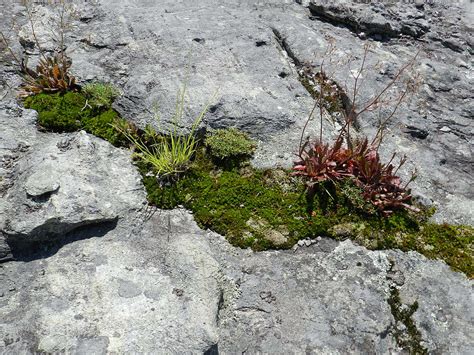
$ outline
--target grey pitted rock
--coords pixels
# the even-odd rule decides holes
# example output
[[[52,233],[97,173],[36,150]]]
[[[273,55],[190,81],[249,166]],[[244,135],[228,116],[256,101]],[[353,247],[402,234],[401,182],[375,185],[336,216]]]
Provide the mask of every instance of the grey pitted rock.
[[[15,353],[24,352],[133,353],[201,353],[210,350],[226,353],[306,353],[322,354],[345,353],[398,353],[402,351],[393,337],[395,322],[388,302],[391,286],[399,287],[403,304],[409,305],[418,300],[419,308],[413,316],[416,326],[423,335],[421,346],[431,351],[461,353],[473,346],[472,299],[472,282],[463,275],[452,271],[442,262],[428,260],[415,253],[369,251],[348,241],[340,242],[323,238],[310,246],[302,246],[296,251],[254,252],[233,247],[217,234],[200,230],[188,212],[182,210],[166,211],[157,210],[152,213],[138,213],[120,221],[115,229],[101,233],[103,237],[83,239],[85,231],[75,231],[68,235],[76,242],[64,244],[61,248],[43,251],[26,261],[4,263],[0,267],[0,307],[2,314],[0,321],[0,352]],[[89,229],[87,236],[99,234],[96,227]],[[394,278],[394,264],[401,275]]]
[[[128,353],[380,353],[404,353],[393,334],[407,326],[393,315],[389,300],[398,289],[402,308],[419,303],[412,319],[420,337],[418,345],[432,353],[468,353],[474,346],[472,282],[440,261],[430,261],[416,253],[393,251],[369,251],[348,241],[340,242],[323,238],[301,242],[296,250],[255,253],[233,247],[217,234],[200,230],[186,210],[162,211],[143,206],[146,198],[128,153],[84,133],[56,134],[38,132],[34,124],[36,116],[32,111],[20,109],[6,88],[19,82],[8,54],[0,63],[0,155],[0,262],[12,258],[9,241],[20,238],[46,241],[35,252],[19,244],[14,260],[0,264],[0,353],[74,353],[85,354]],[[115,106],[124,116],[143,124],[149,121],[151,104],[158,100],[165,119],[174,105],[175,93],[189,71],[190,112],[196,113],[219,87],[219,95],[206,119],[211,127],[236,125],[262,140],[254,162],[258,167],[289,163],[296,149],[305,117],[313,102],[298,81],[297,67],[305,61],[319,62],[332,36],[340,46],[337,55],[362,55],[363,36],[344,26],[344,11],[340,18],[319,18],[306,7],[309,1],[149,1],[103,0],[80,7],[80,19],[68,40],[75,72],[82,82],[98,79],[116,83],[125,93]],[[375,57],[382,62],[382,71],[367,76],[362,95],[367,98],[390,78],[398,66],[412,55],[417,41],[425,41],[428,55],[417,69],[425,74],[425,87],[391,124],[384,155],[392,149],[407,152],[421,173],[416,188],[442,205],[437,218],[472,223],[471,159],[472,121],[471,63],[468,17],[456,5],[426,4],[400,11],[402,23],[412,13],[429,23],[409,22],[415,36],[397,37],[406,32],[394,16],[401,7],[367,6],[364,18],[354,17],[355,23],[387,22],[394,31],[385,43],[372,33]],[[2,1],[0,14],[21,14],[22,8]],[[374,117],[368,116],[361,123],[361,132],[374,132]],[[333,80],[343,83],[349,74],[342,66],[333,72]],[[328,137],[337,126],[327,122]],[[29,35],[25,28],[20,34],[26,39]],[[403,330],[403,337],[415,336]],[[74,195],[75,189],[88,192]],[[417,100],[427,103],[417,108]],[[7,24],[0,20],[0,30]]]
[[[330,43],[336,43],[335,59],[355,58],[351,66],[338,63],[333,66],[326,60],[326,70],[338,84],[351,86],[351,74],[360,65],[364,44],[372,44],[367,63],[369,68],[378,67],[364,73],[360,87],[360,103],[365,102],[389,82],[398,68],[412,58],[420,46],[424,48],[414,69],[423,77],[423,85],[400,109],[389,125],[380,152],[388,159],[394,151],[408,155],[409,163],[399,172],[406,181],[414,167],[418,168],[418,179],[411,185],[415,193],[434,200],[438,209],[435,220],[470,224],[474,222],[472,206],[474,196],[471,188],[472,164],[472,123],[474,98],[472,92],[472,5],[427,2],[423,4],[385,3],[360,4],[353,1],[320,1],[302,2],[288,1],[202,1],[198,3],[167,1],[118,1],[100,0],[96,5],[80,6],[80,18],[68,39],[68,45],[73,61],[73,71],[81,81],[102,80],[116,84],[124,93],[114,106],[123,116],[136,122],[142,127],[147,123],[155,124],[153,109],[156,105],[161,113],[161,127],[166,126],[174,110],[177,90],[186,81],[188,89],[188,107],[184,124],[188,126],[217,90],[216,96],[205,119],[205,124],[214,128],[234,126],[244,129],[260,141],[253,163],[260,167],[291,164],[297,152],[302,128],[313,103],[311,97],[298,80],[298,67],[307,61],[320,65]],[[378,125],[378,115],[369,113],[360,118],[360,134],[373,136]],[[329,140],[340,126],[324,119],[324,136]],[[315,137],[319,129],[317,118],[310,125],[307,135]],[[28,38],[28,31],[24,30],[21,36]]]
[[[5,145],[2,150],[3,161],[9,163],[2,170],[3,193],[1,207],[0,231],[9,245],[28,244],[38,241],[53,239],[81,226],[113,221],[143,207],[144,199],[144,191],[139,173],[130,163],[130,152],[116,148],[104,141],[82,131],[74,134],[53,135],[37,134],[34,125],[23,124],[32,116],[33,111],[21,111],[11,114],[4,107],[0,112]],[[15,131],[22,131],[23,127],[27,128],[23,135],[18,135]],[[30,137],[29,132],[34,132]]]

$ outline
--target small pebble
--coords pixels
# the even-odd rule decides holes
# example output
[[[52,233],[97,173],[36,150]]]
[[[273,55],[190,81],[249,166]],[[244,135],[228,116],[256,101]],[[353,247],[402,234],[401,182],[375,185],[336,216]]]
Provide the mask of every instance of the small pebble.
[[[444,127],[440,128],[440,131],[445,132],[450,132],[451,130],[451,128],[447,126],[442,126]]]

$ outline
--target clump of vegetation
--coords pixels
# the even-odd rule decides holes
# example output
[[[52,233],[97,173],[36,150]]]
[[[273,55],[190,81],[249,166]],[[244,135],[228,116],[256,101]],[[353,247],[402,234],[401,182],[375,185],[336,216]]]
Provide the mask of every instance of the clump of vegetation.
[[[38,111],[38,122],[41,127],[58,132],[67,132],[74,131],[81,128],[81,120],[91,114],[89,110],[83,110],[86,100],[82,94],[75,92],[68,92],[64,94],[47,94],[43,93],[33,96],[27,97],[24,102],[25,107]]]
[[[38,123],[42,128],[56,132],[71,132],[79,129],[83,129],[90,133],[107,140],[115,145],[124,145],[128,142],[123,131],[130,135],[136,134],[137,130],[134,126],[123,119],[112,109],[99,108],[86,105],[87,101],[85,95],[80,92],[68,92],[64,93],[48,94],[43,93],[36,95],[27,97],[24,102],[25,107],[38,111]],[[117,131],[114,126],[121,128],[121,131]]]
[[[21,70],[23,78],[23,82],[21,86],[20,96],[25,97],[36,94],[43,93],[55,93],[59,92],[64,93],[70,91],[77,90],[78,86],[77,86],[75,77],[70,72],[71,60],[62,54],[55,54],[51,56],[43,56],[40,60],[35,70],[31,69],[22,61]]]
[[[120,95],[120,91],[114,86],[110,84],[97,82],[98,83],[93,83],[87,84],[82,88],[82,92],[83,92],[87,99],[87,104],[93,107],[101,109],[110,109],[114,100]]]
[[[252,155],[256,147],[255,142],[244,132],[232,127],[233,128],[219,129],[213,131],[206,137],[205,144],[208,148],[212,156],[220,160],[233,159],[240,159],[248,157]]]
[[[52,54],[44,50],[37,36],[36,21],[34,13],[34,1],[27,0],[22,3],[25,7],[28,23],[34,45],[38,51],[40,59],[35,68],[28,67],[28,57],[24,57],[21,53],[15,53],[10,45],[8,37],[4,32],[0,31],[0,41],[4,44],[12,59],[17,63],[19,71],[23,79],[20,89],[19,96],[23,98],[41,93],[64,93],[78,89],[75,78],[70,71],[72,60],[65,54],[66,48],[65,42],[66,34],[70,29],[73,19],[77,17],[74,5],[65,0],[59,0],[48,4],[55,13],[50,24],[48,29],[51,33],[50,37],[58,45]]]
[[[125,145],[127,141],[125,134],[121,132],[125,132],[129,135],[136,135],[137,131],[136,127],[125,120],[119,117],[118,113],[111,109],[103,112],[96,116],[86,116],[82,119],[81,123],[84,130],[108,141],[114,145],[117,146]],[[121,127],[121,131],[118,131],[115,127]]]
[[[312,143],[306,142],[302,147],[299,155],[300,159],[295,163],[293,175],[305,177],[309,191],[318,186],[317,182],[328,181],[335,183],[339,180],[350,178],[354,180],[354,184],[359,187],[365,200],[371,202],[383,215],[391,215],[395,209],[410,209],[414,211],[419,210],[411,204],[411,195],[407,189],[408,183],[402,186],[400,178],[395,175],[407,159],[403,157],[396,168],[392,164],[393,156],[391,161],[385,164],[381,160],[375,146],[369,146],[367,139],[356,143],[351,147],[343,148],[343,139],[340,135],[332,146],[319,142]]]
[[[175,113],[171,123],[171,128],[162,134],[158,134],[151,126],[147,126],[147,130],[145,140],[141,137],[122,130],[118,127],[116,127],[135,147],[137,151],[136,156],[142,161],[152,167],[153,174],[161,178],[174,178],[179,176],[189,168],[192,158],[195,153],[199,140],[197,136],[197,132],[200,124],[209,107],[208,103],[194,121],[188,133],[179,127],[184,114],[186,86],[178,91]],[[154,114],[158,125],[160,122],[159,116]]]
[[[394,115],[406,95],[416,89],[415,81],[410,79],[406,82],[402,91],[393,97],[388,94],[408,68],[412,67],[416,57],[400,68],[389,83],[372,98],[362,105],[358,105],[357,100],[360,87],[359,81],[364,70],[369,47],[366,45],[361,66],[354,78],[354,85],[352,89],[352,102],[348,97],[336,84],[332,85],[321,64],[317,73],[312,73],[313,66],[309,66],[303,71],[305,80],[309,77],[314,78],[313,84],[319,83],[317,99],[304,127],[301,136],[298,158],[294,165],[294,175],[300,176],[305,179],[308,193],[313,195],[313,190],[320,182],[327,181],[334,185],[342,179],[350,178],[362,191],[363,198],[372,204],[381,213],[386,216],[390,215],[396,210],[406,210],[419,211],[413,204],[411,195],[407,185],[417,177],[415,171],[407,184],[402,184],[400,179],[396,174],[406,161],[406,157],[402,157],[397,165],[391,164],[397,155],[395,153],[387,164],[381,161],[378,151],[383,139],[385,126]],[[355,139],[351,137],[351,131],[362,114],[393,102],[395,107],[380,123],[379,129],[371,142],[365,137]],[[344,117],[344,124],[333,144],[323,142],[323,117],[326,111],[330,116],[337,115]],[[312,119],[316,107],[319,107],[320,119],[320,130],[319,139],[312,141],[303,142],[304,133],[308,124]],[[332,105],[335,101],[339,105]]]
[[[224,168],[216,164],[203,148],[199,148],[186,174],[173,184],[163,184],[150,173],[152,167],[142,161],[138,162],[150,203],[160,208],[168,209],[183,206],[192,211],[197,222],[202,228],[208,228],[225,236],[233,245],[251,248],[256,251],[270,249],[284,249],[292,247],[298,240],[320,236],[326,236],[341,239],[349,238],[371,249],[388,249],[415,250],[431,258],[441,258],[455,269],[474,277],[472,246],[474,239],[474,228],[466,226],[437,225],[426,221],[431,211],[415,212],[408,210],[395,210],[388,218],[381,215],[373,204],[364,199],[362,190],[350,179],[342,179],[337,185],[327,181],[321,182],[312,195],[307,194],[304,182],[300,178],[288,179],[283,185],[275,178],[281,171],[273,169],[259,170],[247,165]],[[286,171],[286,177],[291,173]]]

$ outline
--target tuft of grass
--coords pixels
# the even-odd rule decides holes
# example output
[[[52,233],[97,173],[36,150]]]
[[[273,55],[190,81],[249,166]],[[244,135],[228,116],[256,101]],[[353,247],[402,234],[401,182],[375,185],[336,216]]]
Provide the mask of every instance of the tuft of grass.
[[[146,130],[145,139],[127,132],[116,126],[114,127],[125,136],[135,147],[137,151],[136,154],[142,162],[151,166],[154,174],[159,177],[169,177],[177,176],[185,172],[189,168],[192,158],[195,153],[198,143],[197,131],[201,122],[209,107],[208,103],[194,121],[188,132],[180,128],[180,124],[184,115],[186,85],[178,91],[174,116],[171,122],[171,128],[163,134],[158,134],[151,126],[147,126]],[[160,122],[159,116],[155,114],[158,126]]]
[[[205,145],[209,148],[211,156],[222,160],[235,158],[239,159],[251,156],[256,148],[256,144],[248,135],[248,134],[236,128],[232,127],[233,128],[219,129],[211,132],[205,139]]]
[[[87,99],[87,103],[93,108],[106,109],[110,109],[114,100],[120,95],[120,91],[111,84],[96,82],[98,83],[91,83],[84,86],[82,90]]]

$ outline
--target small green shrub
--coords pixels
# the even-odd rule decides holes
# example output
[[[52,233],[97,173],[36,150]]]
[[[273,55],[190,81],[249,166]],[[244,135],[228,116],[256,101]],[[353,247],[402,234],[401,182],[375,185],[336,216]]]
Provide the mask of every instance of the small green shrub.
[[[115,98],[116,98],[120,95],[120,91],[111,84],[101,83],[92,83],[84,86],[82,90],[87,99],[87,102],[92,108],[107,109],[111,108],[111,106]]]
[[[209,148],[211,155],[216,158],[224,160],[224,159],[244,157],[252,155],[256,147],[255,143],[246,133],[241,131],[236,128],[228,128],[224,129],[218,129],[212,132],[207,137],[204,144]]]

